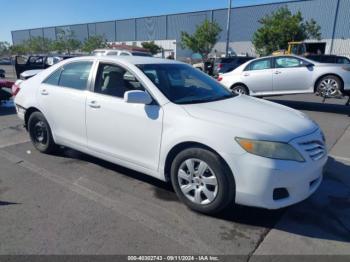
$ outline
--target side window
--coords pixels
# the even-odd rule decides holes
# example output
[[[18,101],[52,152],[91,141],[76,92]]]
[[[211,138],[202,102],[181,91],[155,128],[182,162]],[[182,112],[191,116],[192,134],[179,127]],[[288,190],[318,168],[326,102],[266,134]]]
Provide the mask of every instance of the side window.
[[[254,61],[247,66],[245,70],[245,71],[250,70],[259,70],[270,69],[271,67],[271,59],[269,58],[265,59],[263,59],[255,61]]]
[[[110,56],[118,55],[118,52],[108,52],[107,55]]]
[[[277,57],[279,58],[275,58],[275,67],[278,68],[289,68],[298,67],[303,64],[303,61],[299,59],[292,57]]]
[[[59,86],[58,85],[60,77],[61,76],[62,68],[60,68],[58,69],[51,74],[47,79],[42,82],[46,84],[47,84]]]
[[[120,55],[121,56],[130,56],[130,54],[125,52],[121,52]]]
[[[83,62],[77,62],[68,64],[64,66],[59,79],[59,86],[61,86],[75,89],[80,90],[86,90],[87,88],[87,84],[90,71],[93,63],[89,61],[85,61]]]
[[[342,57],[337,57],[337,63],[340,64],[350,64],[350,60],[346,58]]]
[[[125,92],[133,90],[145,90],[141,84],[133,74],[122,67],[117,65],[104,63],[100,63],[98,69],[96,78],[94,91],[97,93],[123,98]]]

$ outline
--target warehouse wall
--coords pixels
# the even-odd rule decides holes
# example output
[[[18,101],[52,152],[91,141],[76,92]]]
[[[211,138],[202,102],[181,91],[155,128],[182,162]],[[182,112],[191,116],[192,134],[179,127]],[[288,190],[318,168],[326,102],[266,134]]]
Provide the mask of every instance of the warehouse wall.
[[[198,25],[206,19],[217,21],[223,30],[220,35],[219,42],[214,48],[219,53],[224,51],[225,48],[227,9],[218,9],[215,10],[187,13],[130,19],[84,24],[15,31],[12,32],[13,43],[16,44],[35,36],[43,36],[55,40],[58,28],[68,28],[74,32],[77,39],[83,41],[90,36],[101,35],[111,42],[132,41],[163,40],[171,40],[175,39],[177,42],[177,57],[191,56],[191,51],[181,49],[179,44],[181,36],[181,31],[193,33]],[[315,19],[321,27],[323,41],[327,41],[327,52],[331,52],[350,56],[350,0],[306,0],[302,1],[294,1],[279,3],[235,8],[231,9],[230,46],[233,52],[254,54],[254,49],[251,43],[254,32],[260,27],[259,19],[283,6],[287,6],[293,12],[301,11],[305,19]]]

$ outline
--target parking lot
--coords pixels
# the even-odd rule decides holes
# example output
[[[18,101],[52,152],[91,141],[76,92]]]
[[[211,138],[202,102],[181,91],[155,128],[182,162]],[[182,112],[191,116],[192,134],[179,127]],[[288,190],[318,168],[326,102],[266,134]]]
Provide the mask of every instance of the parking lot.
[[[11,107],[0,107],[0,254],[196,254],[245,255],[244,260],[252,259],[253,255],[264,254],[350,254],[350,115],[350,107],[345,107],[345,99],[338,100],[332,99],[323,104],[321,98],[313,95],[297,95],[271,98],[268,99],[303,111],[318,123],[325,132],[330,155],[322,185],[310,199],[291,207],[279,210],[268,210],[239,206],[235,206],[214,217],[202,215],[191,211],[178,201],[174,192],[169,185],[141,174],[64,147],[56,155],[46,155],[38,153],[31,144],[26,133]]]

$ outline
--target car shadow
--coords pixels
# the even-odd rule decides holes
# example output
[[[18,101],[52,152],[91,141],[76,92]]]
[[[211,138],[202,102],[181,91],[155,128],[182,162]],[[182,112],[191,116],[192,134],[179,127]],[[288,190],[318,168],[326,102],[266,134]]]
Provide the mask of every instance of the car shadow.
[[[300,203],[287,208],[272,210],[237,205],[231,206],[218,214],[211,216],[205,216],[209,218],[223,220],[235,223],[246,225],[266,228],[268,229],[275,228],[286,232],[314,238],[325,239],[346,242],[350,242],[350,231],[342,217],[346,211],[349,218],[350,214],[350,188],[345,186],[341,181],[336,181],[335,177],[326,175],[323,182],[318,190],[308,199]],[[152,190],[154,190],[154,196],[162,201],[179,201],[171,185],[167,183],[143,174],[71,149],[63,148],[56,153],[60,157],[72,158],[81,161],[85,161],[118,173],[120,175],[146,183],[152,186]],[[350,174],[350,166],[343,164],[332,158],[330,158],[327,164],[328,167],[335,168],[346,174]],[[283,220],[279,219],[283,216]]]
[[[339,104],[333,104],[327,103],[327,100],[325,103],[319,102],[314,102],[298,101],[288,100],[272,99],[268,99],[269,101],[277,103],[300,110],[313,111],[329,113],[343,114],[344,115],[350,116],[350,106],[347,106]]]

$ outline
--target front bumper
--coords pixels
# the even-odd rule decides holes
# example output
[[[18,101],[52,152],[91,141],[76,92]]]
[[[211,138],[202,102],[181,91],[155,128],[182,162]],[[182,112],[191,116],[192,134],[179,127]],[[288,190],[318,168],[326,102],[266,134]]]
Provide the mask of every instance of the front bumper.
[[[301,152],[306,161],[302,162],[280,160],[270,159],[253,155],[248,153],[242,155],[230,165],[234,174],[236,185],[236,203],[249,206],[260,207],[270,209],[276,209],[285,207],[302,201],[315,192],[321,183],[324,166],[327,161],[327,151],[325,148],[323,154],[316,158],[311,158],[309,151],[304,150],[300,145],[306,141],[316,141],[323,140],[319,130],[310,135],[295,139],[290,142],[294,146]],[[288,194],[281,197],[276,197],[276,192],[281,189]]]

